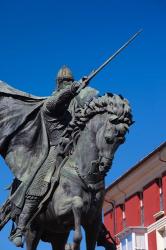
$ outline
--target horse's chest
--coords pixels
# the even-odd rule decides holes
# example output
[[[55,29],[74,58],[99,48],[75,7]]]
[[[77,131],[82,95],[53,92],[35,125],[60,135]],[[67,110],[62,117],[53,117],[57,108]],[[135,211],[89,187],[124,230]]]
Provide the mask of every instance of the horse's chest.
[[[84,194],[84,198],[83,199],[84,203],[83,210],[84,213],[90,213],[95,214],[95,212],[97,212],[101,209],[104,195],[104,192],[98,191],[100,192],[88,192]]]

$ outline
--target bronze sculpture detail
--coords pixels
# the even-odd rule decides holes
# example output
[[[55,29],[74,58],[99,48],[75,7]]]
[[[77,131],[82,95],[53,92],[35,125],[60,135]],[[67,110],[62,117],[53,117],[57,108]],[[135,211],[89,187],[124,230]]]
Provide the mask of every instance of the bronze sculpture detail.
[[[131,109],[127,100],[120,95],[109,93],[99,97],[97,91],[87,86],[88,81],[93,77],[141,32],[138,32],[98,69],[77,83],[68,67],[61,68],[57,76],[57,91],[50,96],[45,98],[33,96],[15,89],[0,80],[0,153],[13,173],[15,178],[11,186],[11,192],[7,200],[0,210],[0,230],[11,219],[14,224],[10,238],[17,247],[23,247],[23,237],[25,237],[27,250],[35,250],[40,239],[51,243],[53,250],[79,250],[82,237],[81,226],[85,229],[87,250],[94,250],[97,240],[99,245],[103,244],[106,249],[115,249],[115,242],[110,244],[104,240],[107,232],[102,224],[101,214],[105,188],[104,179],[110,168],[117,148],[125,141],[125,135],[132,123]],[[67,244],[68,234],[74,229],[73,244]]]

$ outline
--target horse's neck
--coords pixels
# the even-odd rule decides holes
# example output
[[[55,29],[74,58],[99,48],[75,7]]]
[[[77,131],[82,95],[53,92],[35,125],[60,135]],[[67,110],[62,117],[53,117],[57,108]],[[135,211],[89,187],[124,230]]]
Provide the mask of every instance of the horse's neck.
[[[99,125],[100,117],[96,116],[92,118],[85,127],[83,131],[82,131],[77,143],[77,145],[73,153],[72,158],[76,164],[79,168],[79,169],[82,174],[86,174],[89,170],[92,164],[92,162],[97,160],[99,156],[98,154],[98,150],[96,146],[96,135]]]

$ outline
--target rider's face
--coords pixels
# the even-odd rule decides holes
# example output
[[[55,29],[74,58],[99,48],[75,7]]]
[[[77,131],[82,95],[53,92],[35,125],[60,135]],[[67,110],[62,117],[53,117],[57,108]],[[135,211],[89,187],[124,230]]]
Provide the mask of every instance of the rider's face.
[[[59,84],[58,89],[59,90],[67,88],[66,87],[71,85],[71,80],[67,81],[66,79],[65,81],[63,81]]]

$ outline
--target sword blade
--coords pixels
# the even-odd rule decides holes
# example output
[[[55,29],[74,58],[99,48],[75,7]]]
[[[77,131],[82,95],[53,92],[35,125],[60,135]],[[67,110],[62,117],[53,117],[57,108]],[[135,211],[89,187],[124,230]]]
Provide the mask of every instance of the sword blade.
[[[142,32],[142,29],[141,29],[133,35],[125,44],[121,47],[112,55],[99,67],[89,75],[88,80],[88,81],[90,80],[100,71],[111,61],[124,49]]]

